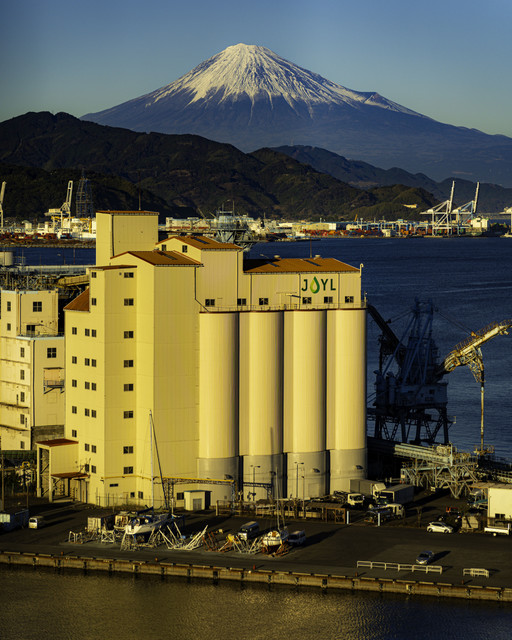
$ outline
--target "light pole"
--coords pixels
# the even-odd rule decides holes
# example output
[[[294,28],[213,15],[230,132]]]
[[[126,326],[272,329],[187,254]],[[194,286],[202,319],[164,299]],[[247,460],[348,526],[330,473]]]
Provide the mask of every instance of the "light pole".
[[[298,474],[299,465],[304,465],[304,462],[294,462],[294,463],[296,466],[296,489],[295,496],[297,500],[299,499],[298,492],[298,484],[299,472]]]
[[[255,469],[257,468],[261,468],[261,466],[259,465],[250,465],[252,469],[253,481],[253,500],[255,503],[255,497],[256,493],[255,488]]]

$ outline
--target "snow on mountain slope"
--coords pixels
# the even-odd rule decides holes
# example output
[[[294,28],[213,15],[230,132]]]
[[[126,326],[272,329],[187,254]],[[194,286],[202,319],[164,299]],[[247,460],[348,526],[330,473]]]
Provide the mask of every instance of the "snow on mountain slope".
[[[271,103],[273,98],[281,97],[292,107],[301,102],[311,106],[316,103],[347,104],[355,107],[362,103],[405,113],[415,113],[374,93],[362,93],[353,91],[323,78],[284,59],[265,47],[253,45],[237,44],[228,48],[200,64],[188,73],[172,83],[145,96],[147,107],[182,91],[190,92],[190,104],[221,93],[220,101],[235,100],[244,95],[252,101],[266,95]]]

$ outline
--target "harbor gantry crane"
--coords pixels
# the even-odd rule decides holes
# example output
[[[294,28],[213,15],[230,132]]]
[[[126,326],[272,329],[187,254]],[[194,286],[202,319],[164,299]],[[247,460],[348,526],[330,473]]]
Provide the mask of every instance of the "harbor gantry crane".
[[[422,214],[431,216],[431,223],[432,235],[442,234],[445,235],[459,235],[469,227],[470,220],[475,217],[477,209],[479,189],[479,184],[477,182],[474,199],[467,203],[457,208],[453,209],[453,205],[455,185],[455,181],[452,181],[450,196],[447,200],[432,208]]]
[[[463,365],[468,366],[477,382],[480,383],[481,395],[480,447],[479,453],[483,455],[486,452],[484,446],[484,395],[485,379],[484,364],[481,350],[481,346],[488,341],[498,335],[506,335],[512,326],[512,319],[493,323],[477,332],[472,332],[470,336],[460,343],[446,356],[444,360],[439,366],[436,373],[439,378],[452,371],[457,367]]]
[[[368,306],[369,313],[381,329],[379,369],[376,373],[376,393],[374,407],[368,409],[369,416],[375,418],[375,437],[394,441],[434,444],[439,433],[442,429],[444,444],[449,444],[448,430],[451,423],[447,416],[447,382],[442,378],[459,366],[468,366],[481,386],[481,433],[480,452],[484,454],[484,368],[481,346],[496,336],[506,334],[512,326],[512,319],[493,323],[478,331],[472,333],[460,343],[439,363],[438,350],[432,335],[433,314],[434,308],[431,302],[425,304],[416,300],[409,322],[401,339],[396,336],[389,325],[372,305]],[[433,411],[437,411],[437,420],[432,415]],[[415,426],[415,434],[410,433]],[[401,437],[397,437],[399,428]]]

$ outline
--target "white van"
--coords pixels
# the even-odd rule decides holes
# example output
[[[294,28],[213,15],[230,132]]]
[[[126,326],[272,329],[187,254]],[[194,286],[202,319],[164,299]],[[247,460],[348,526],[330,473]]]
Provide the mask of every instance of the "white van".
[[[29,518],[28,524],[28,528],[34,529],[38,529],[43,527],[46,524],[43,516],[34,516]]]
[[[238,535],[241,540],[248,540],[257,537],[260,531],[259,523],[255,521],[251,521],[244,524],[240,529]]]

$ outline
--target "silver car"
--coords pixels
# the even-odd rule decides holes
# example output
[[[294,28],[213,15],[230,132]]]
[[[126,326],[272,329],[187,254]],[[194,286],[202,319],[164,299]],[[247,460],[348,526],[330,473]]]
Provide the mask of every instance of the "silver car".
[[[416,563],[418,564],[425,565],[429,564],[433,559],[434,558],[434,554],[432,551],[426,550],[421,552],[420,553],[416,559]]]
[[[453,527],[443,522],[430,522],[427,528],[428,533],[429,532],[446,533],[453,533]]]

